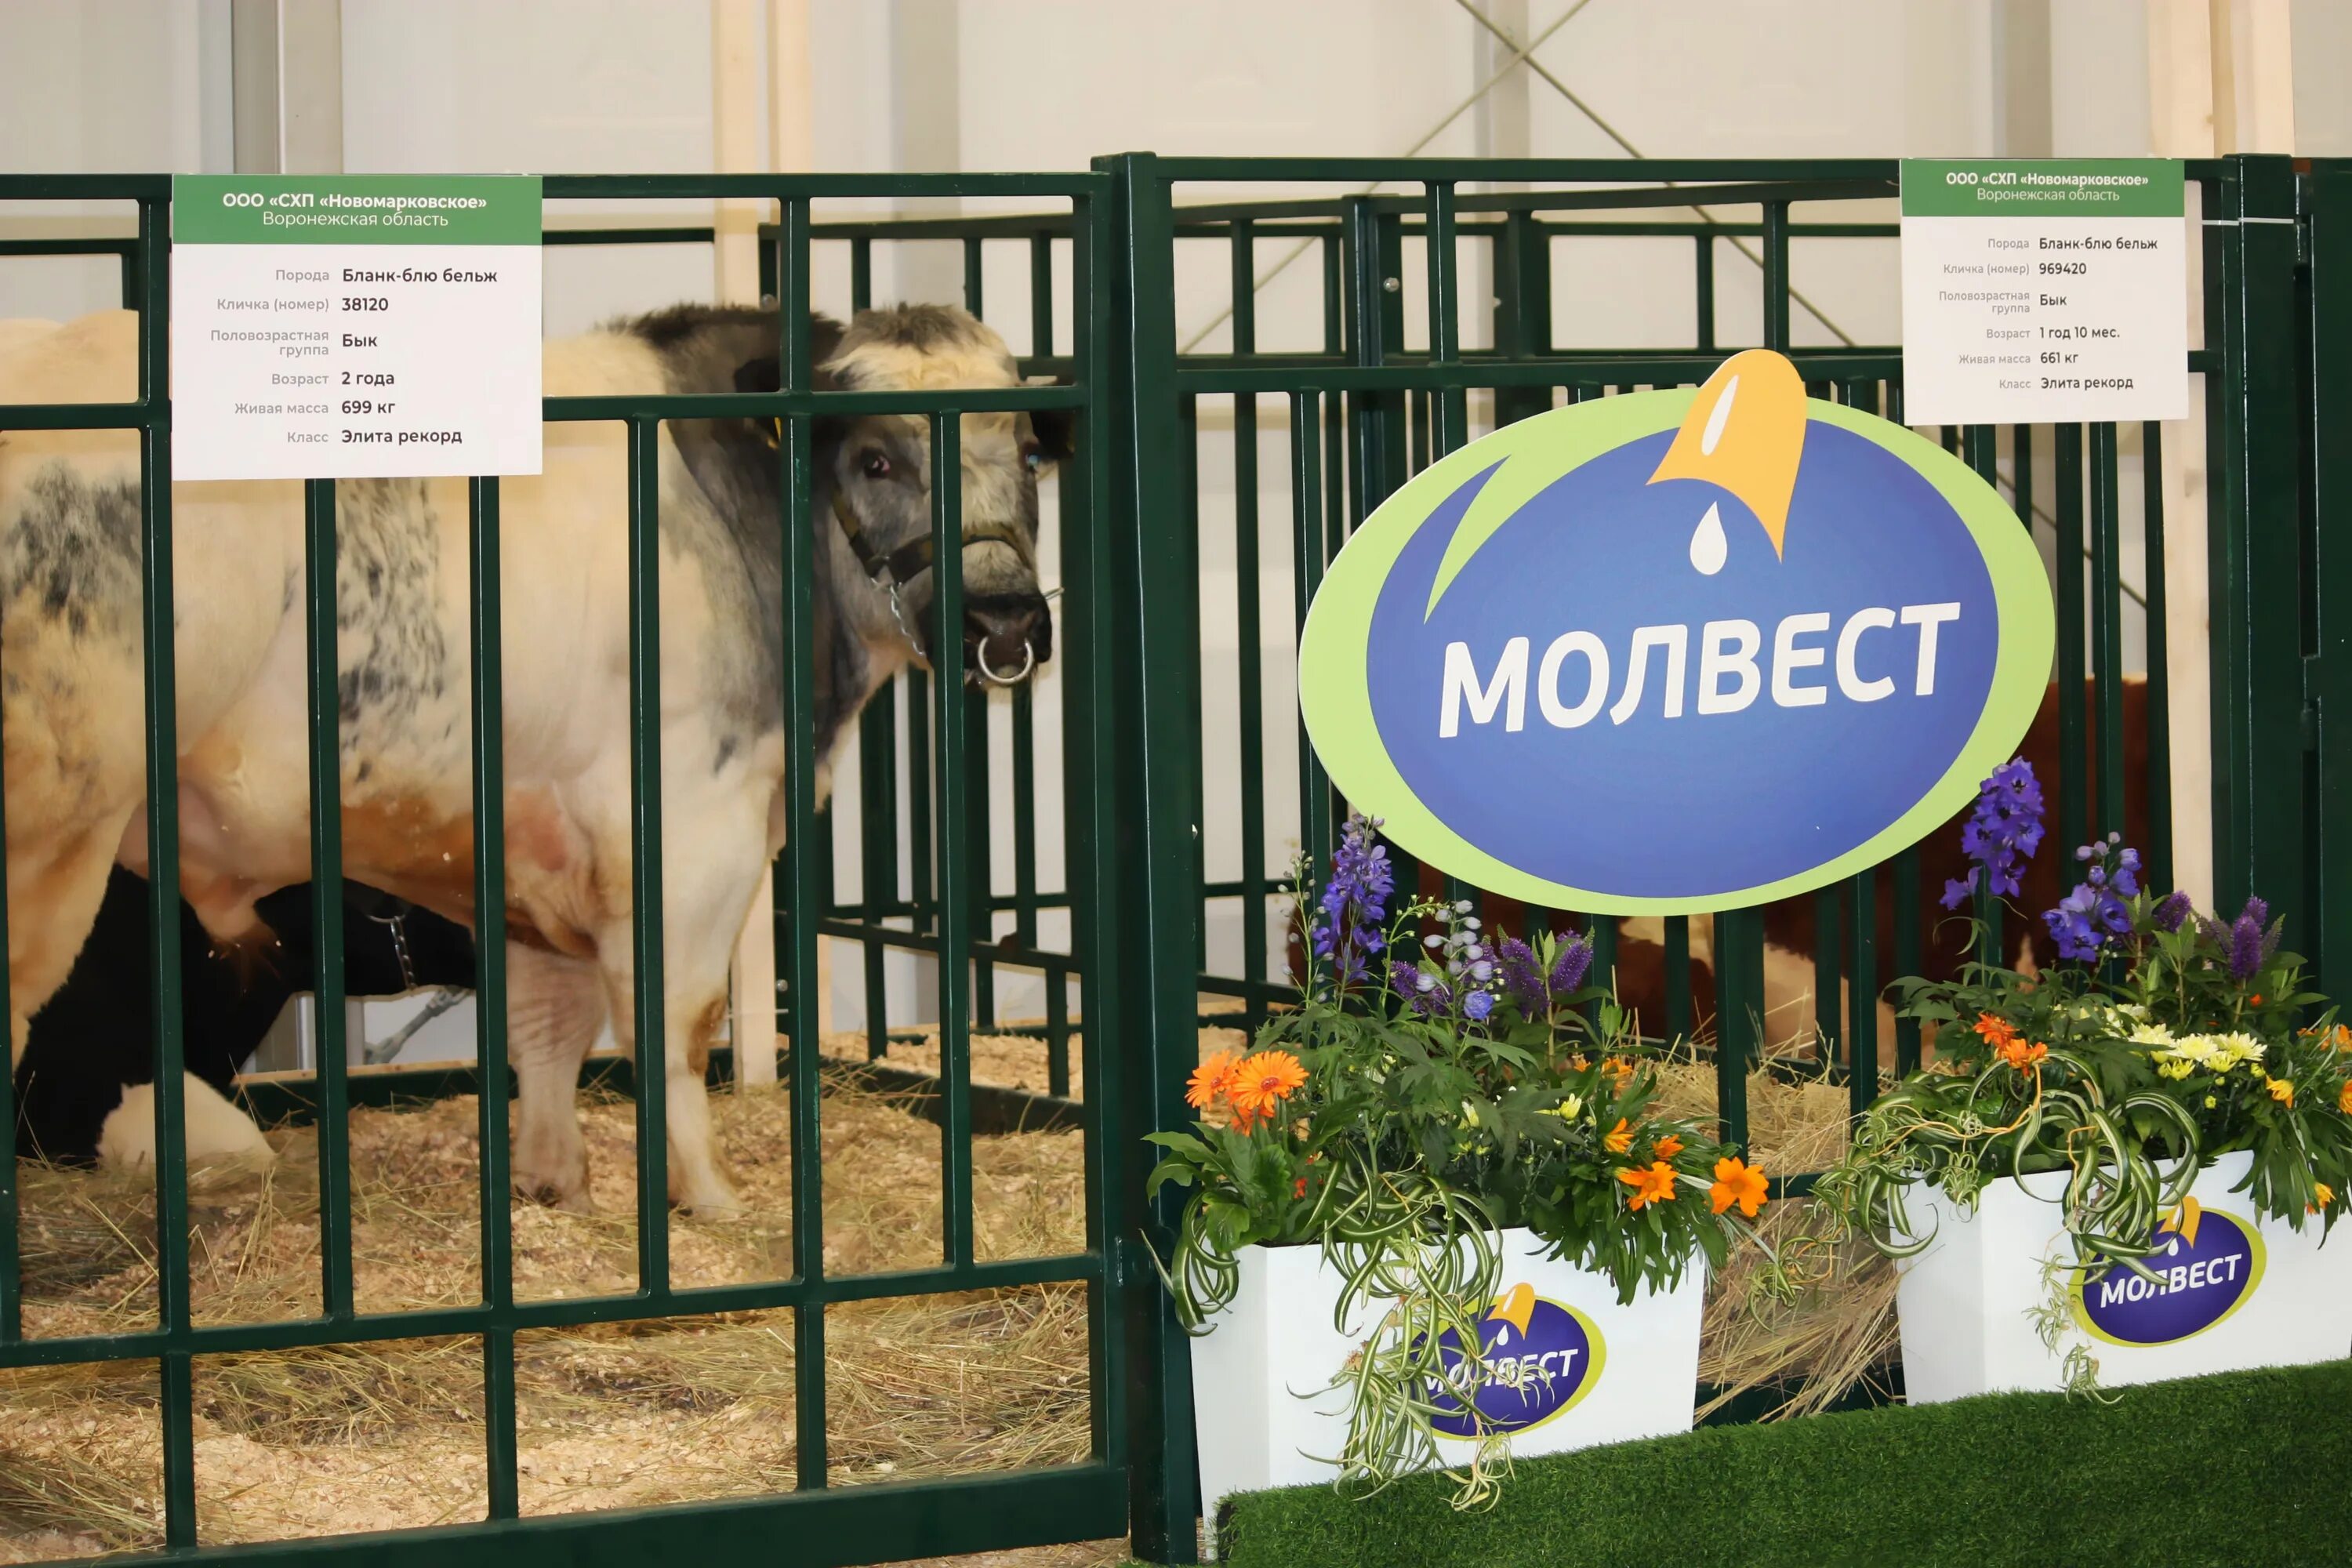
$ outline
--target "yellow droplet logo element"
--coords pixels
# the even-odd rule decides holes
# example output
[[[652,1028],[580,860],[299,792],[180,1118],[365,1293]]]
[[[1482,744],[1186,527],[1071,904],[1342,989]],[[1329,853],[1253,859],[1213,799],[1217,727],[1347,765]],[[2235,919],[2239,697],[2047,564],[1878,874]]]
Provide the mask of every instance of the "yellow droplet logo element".
[[[1531,1286],[1523,1282],[1514,1286],[1505,1296],[1497,1299],[1493,1309],[1487,1316],[1487,1321],[1507,1322],[1517,1330],[1523,1339],[1527,1334],[1537,1300]]]
[[[1684,479],[1706,480],[1733,494],[1755,514],[1770,538],[1777,558],[1782,554],[1787,515],[1802,452],[1807,416],[1805,392],[1801,374],[1786,357],[1769,350],[1749,350],[1727,359],[1701,387],[1669,448],[1648,482]],[[1719,518],[1711,506],[1691,552],[1694,566],[1709,575],[1721,567],[1723,556]]]

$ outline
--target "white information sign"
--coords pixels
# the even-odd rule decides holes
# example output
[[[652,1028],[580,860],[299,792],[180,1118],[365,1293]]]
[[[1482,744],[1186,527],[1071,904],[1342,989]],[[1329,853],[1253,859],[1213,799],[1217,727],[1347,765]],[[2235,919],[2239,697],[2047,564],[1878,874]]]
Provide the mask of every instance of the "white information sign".
[[[1901,175],[1904,422],[1912,425],[2175,420],[2189,413],[2186,225],[2182,165],[2161,160],[1904,160]]]
[[[183,176],[174,180],[170,334],[174,479],[309,479],[540,474],[542,465],[541,183],[536,177],[286,176]]]

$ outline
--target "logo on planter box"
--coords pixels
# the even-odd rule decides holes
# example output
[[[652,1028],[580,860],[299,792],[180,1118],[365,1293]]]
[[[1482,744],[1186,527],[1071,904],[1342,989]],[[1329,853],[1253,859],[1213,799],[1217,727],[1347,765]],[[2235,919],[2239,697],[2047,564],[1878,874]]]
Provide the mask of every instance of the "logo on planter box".
[[[2093,1279],[2078,1274],[2073,1291],[2075,1318],[2085,1330],[2105,1342],[2131,1348],[2161,1345],[2185,1340],[2217,1325],[2251,1297],[2260,1282],[2265,1261],[2263,1244],[2251,1223],[2221,1211],[2195,1208],[2193,1199],[2184,1214],[2162,1224],[2152,1239],[2161,1249],[2144,1262],[2156,1279],[2152,1280],[2117,1264]]]
[[[1489,1433],[1513,1434],[1528,1431],[1567,1411],[1593,1389],[1605,1364],[1605,1343],[1596,1325],[1575,1309],[1535,1294],[1531,1286],[1521,1282],[1498,1300],[1478,1327],[1487,1379],[1472,1395],[1475,1412],[1465,1408],[1442,1384],[1433,1381],[1428,1392],[1438,1412],[1431,1423],[1440,1435],[1465,1439],[1479,1436],[1477,1417],[1483,1417]],[[1450,1374],[1460,1367],[1462,1352],[1459,1334],[1450,1330],[1439,1342],[1440,1361]]]
[[[1833,883],[1914,843],[1958,813],[2024,734],[2045,694],[2055,644],[2053,599],[2031,535],[2000,496],[1956,456],[1871,412],[1807,397],[1801,373],[1786,356],[1757,349],[1728,357],[1701,388],[1595,398],[1509,425],[1433,464],[1377,509],[1330,564],[1300,637],[1299,700],[1315,751],[1340,792],[1407,852],[1477,887],[1549,907],[1622,915],[1690,913],[1763,903]]]

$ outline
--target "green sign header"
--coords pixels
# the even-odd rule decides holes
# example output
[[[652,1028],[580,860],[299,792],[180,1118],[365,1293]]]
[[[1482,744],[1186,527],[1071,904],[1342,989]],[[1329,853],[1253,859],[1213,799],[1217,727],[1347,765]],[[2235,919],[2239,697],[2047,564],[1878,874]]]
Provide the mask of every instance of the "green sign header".
[[[539,245],[541,232],[541,182],[538,176],[345,176],[183,175],[173,179],[173,238],[176,245]]]
[[[2016,159],[1954,160],[1906,159],[1901,163],[1901,213],[1906,216],[2183,217],[2185,214],[2183,165],[2179,161],[2146,159]]]

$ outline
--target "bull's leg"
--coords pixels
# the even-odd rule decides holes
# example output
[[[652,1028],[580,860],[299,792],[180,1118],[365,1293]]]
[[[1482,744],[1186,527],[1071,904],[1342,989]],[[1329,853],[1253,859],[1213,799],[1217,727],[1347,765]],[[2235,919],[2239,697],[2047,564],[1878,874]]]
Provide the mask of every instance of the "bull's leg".
[[[512,1161],[513,1186],[522,1195],[577,1213],[590,1209],[585,1149],[577,1117],[576,1095],[581,1066],[605,1018],[604,994],[593,964],[509,942],[508,946],[509,1052],[517,1082],[518,1102]]]
[[[667,992],[664,1017],[666,1133],[669,1197],[673,1203],[703,1217],[738,1213],[740,1202],[718,1164],[712,1139],[709,1097],[704,1079],[711,1047],[727,1015],[726,948],[721,944],[715,969],[707,956],[690,951],[665,955]],[[604,964],[615,1038],[626,1048],[635,1049],[634,983],[625,934],[616,933],[599,942],[604,952],[620,955]]]

